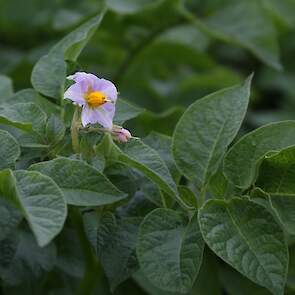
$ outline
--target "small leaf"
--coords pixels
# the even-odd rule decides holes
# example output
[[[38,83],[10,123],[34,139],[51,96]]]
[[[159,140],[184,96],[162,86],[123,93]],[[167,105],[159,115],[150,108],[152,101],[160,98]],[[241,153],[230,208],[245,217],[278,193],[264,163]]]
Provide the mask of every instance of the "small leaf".
[[[13,173],[7,169],[0,172],[0,193],[2,197],[12,202],[21,212],[27,221],[35,236],[40,247],[42,247],[48,244],[62,229],[67,213],[67,207],[62,193],[56,184],[48,177],[37,172],[20,170]]]
[[[295,147],[293,146],[283,150],[275,155],[267,157],[263,160],[259,170],[259,176],[256,182],[256,186],[260,188],[269,195],[270,201],[272,206],[276,211],[281,221],[285,226],[286,231],[292,234],[295,234],[295,186],[294,182],[295,174]]]
[[[174,132],[172,148],[174,157],[179,170],[187,177],[195,182],[200,188],[206,185],[217,170],[228,146],[236,135],[240,127],[246,112],[249,100],[251,76],[243,84],[221,90],[196,101],[185,112],[179,121]]]
[[[0,143],[1,141],[0,150],[0,169],[7,168],[11,168],[15,166],[15,161],[19,158],[20,154],[20,148],[18,143],[13,136],[8,133],[7,131],[1,130],[0,131]]]
[[[65,37],[52,48],[49,53],[41,58],[34,67],[32,72],[31,81],[34,88],[39,92],[46,96],[58,99],[64,94],[62,94],[66,77],[66,72],[67,66],[64,60],[75,61],[97,28],[104,14],[105,10],[103,9],[100,13],[81,25]]]
[[[238,187],[245,189],[249,187],[253,182],[256,175],[256,169],[259,162],[268,152],[277,151],[277,152],[289,146],[295,145],[295,121],[284,121],[265,125],[249,133],[243,137],[236,143],[232,147],[227,153],[224,160],[224,174],[230,181]]]
[[[229,201],[219,200],[210,200],[199,210],[199,221],[202,233],[205,240],[208,245],[216,254],[233,267],[254,282],[268,289],[275,295],[283,295],[288,265],[288,252],[283,231],[276,222],[271,214],[263,207],[246,199],[233,198]]]
[[[138,239],[137,254],[141,268],[147,278],[156,286],[161,289],[172,292],[181,293],[186,293],[191,289],[199,271],[202,261],[204,242],[201,235],[198,224],[196,213],[189,222],[184,214],[168,209],[156,209],[146,216],[140,227]]]
[[[68,204],[79,206],[99,206],[114,203],[126,198],[128,195],[120,191],[101,173],[98,170],[82,161],[65,158],[58,158],[53,160],[35,164],[30,167],[31,170],[35,170],[51,177],[59,186],[62,190]]]

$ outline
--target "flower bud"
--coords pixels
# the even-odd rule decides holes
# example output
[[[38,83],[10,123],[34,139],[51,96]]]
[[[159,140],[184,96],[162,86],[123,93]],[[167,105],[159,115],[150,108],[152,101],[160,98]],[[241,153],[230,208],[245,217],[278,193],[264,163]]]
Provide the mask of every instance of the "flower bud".
[[[125,143],[129,141],[128,140],[132,138],[132,136],[130,132],[126,129],[122,128],[124,127],[114,125],[111,133],[113,138],[118,141],[121,142]]]

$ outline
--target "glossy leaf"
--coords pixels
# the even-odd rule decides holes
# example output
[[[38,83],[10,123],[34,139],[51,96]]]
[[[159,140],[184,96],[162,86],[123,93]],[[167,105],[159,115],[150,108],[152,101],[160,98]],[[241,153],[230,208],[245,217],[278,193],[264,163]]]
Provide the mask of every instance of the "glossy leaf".
[[[192,180],[200,187],[205,186],[217,170],[228,146],[236,135],[241,125],[247,109],[249,98],[251,77],[245,81],[244,85],[239,85],[216,92],[201,99],[192,104],[185,112],[179,121],[174,132],[172,148],[174,157],[179,170],[187,177]]]
[[[140,264],[145,276],[156,286],[161,289],[172,292],[181,293],[186,293],[191,289],[199,271],[202,260],[204,243],[200,232],[196,215],[189,221],[184,214],[168,209],[156,209],[146,216],[140,227],[138,239],[137,254]]]
[[[75,160],[66,158],[58,158],[53,160],[32,165],[29,169],[41,172],[43,174],[50,176],[58,185],[62,190],[68,204],[80,206],[98,206],[115,203],[127,197],[127,195],[119,190],[101,173],[96,169],[86,163],[79,160]]]
[[[216,254],[233,267],[254,282],[268,289],[275,295],[283,295],[288,265],[288,252],[283,231],[276,222],[271,214],[263,207],[246,199],[233,198],[229,201],[219,200],[210,200],[202,207],[199,213],[199,221],[202,233],[205,240],[208,245]]]

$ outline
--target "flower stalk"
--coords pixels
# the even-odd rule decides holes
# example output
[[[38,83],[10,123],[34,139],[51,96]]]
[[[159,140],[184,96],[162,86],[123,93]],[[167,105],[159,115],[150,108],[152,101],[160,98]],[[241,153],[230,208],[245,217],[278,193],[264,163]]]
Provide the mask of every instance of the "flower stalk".
[[[73,150],[75,153],[79,153],[80,152],[79,135],[78,131],[79,129],[79,107],[77,106],[76,105],[72,120],[71,126],[71,130],[72,146]]]

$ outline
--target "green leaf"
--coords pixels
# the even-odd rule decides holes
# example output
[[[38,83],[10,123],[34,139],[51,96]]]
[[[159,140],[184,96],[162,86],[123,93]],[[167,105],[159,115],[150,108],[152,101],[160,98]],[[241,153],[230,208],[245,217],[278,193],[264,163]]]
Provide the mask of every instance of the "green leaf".
[[[136,254],[136,246],[138,230],[142,218],[138,217],[127,217],[116,220],[114,218],[115,223],[111,224],[107,224],[108,229],[100,232],[101,224],[97,233],[98,239],[103,242],[99,246],[98,252],[100,253],[100,259],[106,275],[109,281],[112,293],[116,288],[116,287],[132,275],[138,268],[138,264]]]
[[[66,131],[66,128],[64,124],[60,119],[60,118],[55,115],[52,115],[48,120],[47,124],[46,125],[46,138],[49,143],[53,145],[59,142],[63,139],[64,136]]]
[[[21,129],[25,131],[35,131],[38,133],[43,134],[46,120],[46,115],[38,106],[33,103],[16,103],[18,104],[0,106],[0,123],[12,126]]]
[[[153,211],[146,216],[140,227],[138,238],[137,253],[141,268],[148,279],[156,286],[161,289],[178,293],[186,293],[191,289],[199,271],[201,265],[203,253],[204,242],[201,235],[198,224],[197,215],[195,214],[190,221],[183,213],[174,211],[170,209],[164,209],[160,208]]]
[[[0,242],[8,236],[13,229],[15,229],[22,219],[22,217],[19,211],[9,202],[2,197],[1,199],[0,197]]]
[[[85,46],[96,30],[100,23],[105,12],[104,8],[100,13],[81,25],[65,37],[52,48],[49,53],[41,58],[36,64],[33,69],[31,79],[31,83],[36,90],[44,95],[58,99],[63,95],[64,83],[65,83],[67,66],[64,60],[75,61]]]
[[[126,198],[126,194],[118,190],[105,176],[96,169],[82,161],[65,158],[58,158],[53,160],[35,164],[30,167],[31,170],[36,170],[51,177],[59,186],[62,190],[68,204],[79,206],[99,206],[108,204],[112,204]]]
[[[134,139],[123,145],[118,146],[113,143],[113,149],[116,155],[114,160],[122,163],[134,168],[138,170],[157,184],[161,189],[174,198],[176,198],[179,202],[183,204],[182,200],[179,198],[177,188],[175,183],[164,161],[160,157],[158,153],[153,149],[146,145],[141,141],[137,139]]]
[[[272,156],[267,157],[263,160],[259,170],[259,175],[255,185],[260,188],[269,195],[270,201],[272,206],[278,214],[281,221],[285,226],[285,228],[290,234],[295,234],[295,186],[294,182],[295,174],[295,146],[282,150],[282,151]]]
[[[201,99],[192,104],[185,112],[179,121],[174,132],[172,148],[175,161],[180,171],[187,177],[196,183],[200,188],[206,185],[217,170],[228,146],[236,135],[240,127],[246,112],[249,100],[251,77],[249,77],[243,85],[239,85],[216,92]]]
[[[40,247],[42,247],[48,244],[62,229],[67,213],[67,207],[62,193],[56,184],[48,177],[37,172],[20,170],[13,173],[7,169],[0,172],[0,192],[1,196],[10,201],[20,210],[27,221],[35,236]]]
[[[14,167],[15,165],[16,160],[19,158],[20,154],[20,149],[19,145],[13,136],[8,133],[7,131],[1,130],[0,131],[0,140],[1,144],[0,149],[0,169]]]
[[[228,5],[221,9],[218,9],[214,14],[209,16],[204,22],[207,26],[213,36],[218,38],[241,46],[249,50],[262,61],[266,64],[278,70],[282,69],[279,58],[279,49],[275,27],[273,25],[270,17],[261,4],[256,1],[231,1]]]
[[[143,142],[151,147],[159,153],[159,154],[166,164],[175,182],[178,182],[181,175],[177,168],[174,160],[172,154],[171,150],[172,138],[166,135],[161,134],[156,132],[151,132],[148,136],[143,139]]]
[[[2,272],[7,269],[13,260],[14,257],[17,250],[18,245],[19,241],[19,234],[13,231],[2,240],[2,238],[0,242],[0,277],[2,277]]]
[[[0,102],[2,103],[3,100],[8,97],[12,95],[13,93],[13,88],[11,79],[3,75],[0,75]]]
[[[233,198],[229,201],[219,200],[210,200],[203,206],[199,212],[199,221],[202,233],[205,240],[208,245],[216,254],[233,267],[254,282],[268,289],[275,295],[283,295],[288,265],[288,252],[283,231],[276,222],[271,214],[263,207],[246,199]]]
[[[120,98],[117,102],[116,105],[116,110],[115,114],[114,121],[116,124],[123,125],[125,121],[127,121],[136,117],[144,111],[145,110],[141,108],[132,104],[127,101]]]
[[[187,206],[194,208],[198,208],[198,203],[197,198],[196,196],[188,186],[181,185],[177,187],[179,188],[178,189],[180,196],[185,203],[189,205]]]
[[[37,245],[31,233],[24,231],[20,231],[16,233],[19,238],[19,242],[14,256],[7,267],[2,269],[0,268],[0,275],[5,283],[9,285],[18,285],[24,282],[36,282],[41,275],[52,270],[54,266],[56,259],[56,249],[53,243],[41,248]]]
[[[259,162],[268,152],[279,151],[290,146],[295,145],[295,121],[284,121],[266,125],[255,130],[242,137],[227,153],[224,160],[224,174],[232,183],[241,188],[247,189],[254,180],[256,173],[256,169]]]

